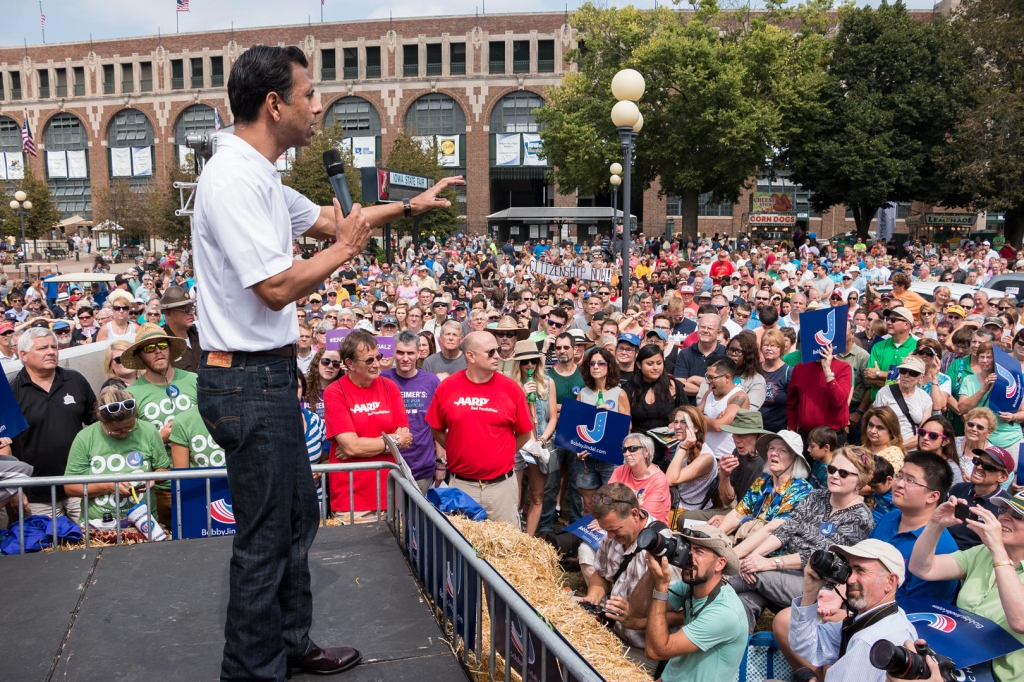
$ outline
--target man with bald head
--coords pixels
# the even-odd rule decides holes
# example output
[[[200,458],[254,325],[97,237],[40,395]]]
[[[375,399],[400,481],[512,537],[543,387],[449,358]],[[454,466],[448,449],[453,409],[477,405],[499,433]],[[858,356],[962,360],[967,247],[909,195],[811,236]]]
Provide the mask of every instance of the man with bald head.
[[[499,373],[498,345],[494,336],[486,331],[474,331],[466,336],[462,344],[466,369],[451,374],[438,386],[426,416],[434,438],[445,449],[447,470],[451,475],[451,485],[464,491],[485,508],[488,520],[503,521],[518,526],[519,485],[514,474],[515,453],[532,437],[533,427],[524,391],[511,379]]]
[[[714,314],[706,314],[699,317],[697,329],[698,341],[678,352],[673,375],[684,382],[684,389],[692,405],[707,371],[708,363],[725,355],[725,346],[718,342],[721,318]]]

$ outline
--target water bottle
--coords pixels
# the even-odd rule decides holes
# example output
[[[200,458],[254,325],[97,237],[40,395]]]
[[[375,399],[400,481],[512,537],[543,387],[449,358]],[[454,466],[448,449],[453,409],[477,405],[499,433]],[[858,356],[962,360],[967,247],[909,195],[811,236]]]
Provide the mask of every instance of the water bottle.
[[[596,407],[599,409],[605,409],[605,405],[603,395],[603,390],[599,390]]]
[[[528,403],[536,403],[538,397],[536,391],[531,391],[527,394],[526,399]],[[533,381],[533,369],[528,367],[527,371],[528,381]]]

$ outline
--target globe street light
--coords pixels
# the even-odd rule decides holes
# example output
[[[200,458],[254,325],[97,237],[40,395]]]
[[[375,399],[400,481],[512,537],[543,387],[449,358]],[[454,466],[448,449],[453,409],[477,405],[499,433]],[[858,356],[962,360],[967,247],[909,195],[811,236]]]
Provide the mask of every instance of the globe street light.
[[[631,195],[631,170],[634,147],[637,135],[643,126],[643,118],[635,102],[643,96],[645,89],[645,81],[640,73],[632,69],[623,69],[613,76],[611,86],[612,92],[617,101],[611,111],[611,118],[618,131],[624,155],[623,217],[622,248],[622,310],[628,305],[630,275]]]
[[[20,217],[21,229],[21,247],[24,260],[25,270],[25,279],[28,279],[29,273],[25,232],[25,212],[32,210],[32,202],[28,200],[27,195],[24,191],[15,191],[14,199],[8,204],[12,210],[17,211]]]
[[[612,186],[612,217],[613,233],[617,222],[616,210],[617,208],[617,196],[618,188],[622,181],[620,176],[623,171],[621,164],[617,163],[612,163],[609,168],[611,175],[609,181]]]

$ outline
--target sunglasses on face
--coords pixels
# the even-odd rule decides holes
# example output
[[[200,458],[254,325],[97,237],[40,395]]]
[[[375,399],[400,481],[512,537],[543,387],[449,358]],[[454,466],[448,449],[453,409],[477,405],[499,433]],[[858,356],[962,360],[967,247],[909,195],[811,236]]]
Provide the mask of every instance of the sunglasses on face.
[[[152,353],[159,349],[160,350],[165,350],[169,348],[169,341],[160,341],[143,346],[140,350],[143,353]]]
[[[940,432],[936,432],[924,429],[925,428],[919,428],[917,432],[918,436],[922,438],[926,438],[932,440],[945,439],[945,435]]]
[[[99,410],[110,415],[115,415],[121,412],[121,411],[130,412],[134,410],[136,406],[136,401],[133,399],[128,399],[120,402],[114,402],[99,406]]]
[[[484,353],[488,358],[493,358],[498,354],[499,350],[498,348],[493,348],[486,351],[479,351]]]
[[[901,376],[908,376],[912,378],[920,377],[922,373],[918,371],[903,367],[900,367],[898,371]]]
[[[591,361],[588,365],[592,368],[598,368],[607,367],[608,363],[601,361]]]
[[[94,316],[91,314],[80,314],[77,318],[81,320],[89,319],[93,319]]]
[[[631,446],[623,446],[622,449],[623,454],[631,454],[644,449],[643,446],[637,445]]]
[[[991,473],[996,473],[1005,472],[1004,468],[984,461],[979,455],[971,459],[975,467]]]
[[[1009,513],[1017,520],[1024,520],[1024,514],[1022,514],[1015,509],[1005,506],[1000,506],[998,510],[998,514],[1001,515],[1005,513]]]
[[[374,363],[381,362],[384,358],[383,354],[377,354],[376,356],[372,356],[368,358],[362,359],[353,359],[353,362],[362,363],[368,366],[372,366]]]
[[[340,360],[333,360],[326,358],[322,358],[320,362],[321,366],[326,367],[330,366],[334,368],[340,368],[342,364]]]
[[[162,314],[158,311],[151,311],[146,313],[147,316],[159,316]]]

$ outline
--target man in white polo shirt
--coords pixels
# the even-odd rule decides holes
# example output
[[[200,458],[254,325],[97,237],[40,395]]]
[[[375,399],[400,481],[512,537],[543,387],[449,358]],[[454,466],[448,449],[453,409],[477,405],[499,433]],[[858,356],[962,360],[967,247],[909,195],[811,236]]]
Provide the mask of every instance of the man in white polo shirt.
[[[299,48],[256,46],[246,50],[232,66],[227,92],[235,122],[235,135],[218,135],[218,152],[207,164],[198,183],[194,217],[195,269],[200,286],[198,301],[200,327],[204,330],[204,351],[198,378],[198,407],[214,439],[224,447],[236,523],[221,680],[285,680],[292,668],[321,675],[339,672],[358,664],[360,652],[348,647],[321,649],[308,638],[313,611],[307,555],[320,521],[297,399],[296,341],[299,335],[294,304],[364,249],[373,226],[451,204],[436,194],[463,179],[446,178],[414,199],[363,209],[356,203],[346,219],[337,201],[330,207],[319,207],[283,184],[273,162],[288,148],[309,145],[322,107],[307,72],[308,62]],[[336,242],[309,260],[292,260],[291,243],[300,235]]]

